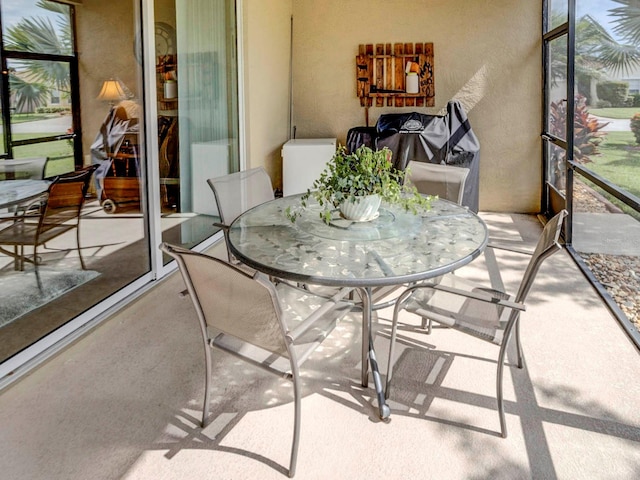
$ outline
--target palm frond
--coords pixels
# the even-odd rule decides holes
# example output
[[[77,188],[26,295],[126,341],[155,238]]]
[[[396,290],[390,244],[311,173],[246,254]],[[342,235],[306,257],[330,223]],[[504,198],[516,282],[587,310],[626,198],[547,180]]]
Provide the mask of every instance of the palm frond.
[[[640,0],[612,0],[621,6],[609,10],[609,15],[614,17],[613,23],[615,24],[613,29],[615,33],[621,36],[625,41],[635,45],[640,45]]]
[[[14,106],[18,112],[34,112],[38,106],[45,105],[50,94],[50,90],[46,85],[34,82],[28,82],[14,74],[9,74],[9,80],[10,88],[13,94]]]

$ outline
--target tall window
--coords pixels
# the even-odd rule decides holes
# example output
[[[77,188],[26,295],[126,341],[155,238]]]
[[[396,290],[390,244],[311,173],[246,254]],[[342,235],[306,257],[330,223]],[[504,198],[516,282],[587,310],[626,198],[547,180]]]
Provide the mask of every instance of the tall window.
[[[2,52],[2,145],[0,149],[0,158],[19,158],[45,156],[49,158],[46,175],[54,175],[74,170],[74,165],[82,165],[82,147],[77,135],[80,130],[80,118],[77,110],[78,98],[78,66],[74,43],[74,7],[53,1],[41,0],[22,0],[18,2],[7,0],[0,0],[0,12]]]
[[[544,146],[545,178],[544,204],[549,214],[565,207],[570,213],[567,234],[568,249],[594,283],[605,300],[632,338],[640,345],[640,274],[640,182],[640,18],[637,14],[638,0],[548,0],[545,4],[544,58],[546,86]]]

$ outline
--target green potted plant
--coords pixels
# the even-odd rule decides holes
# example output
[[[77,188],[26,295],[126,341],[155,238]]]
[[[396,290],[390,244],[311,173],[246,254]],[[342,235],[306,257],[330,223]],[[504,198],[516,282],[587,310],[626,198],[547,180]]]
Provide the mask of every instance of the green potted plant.
[[[403,184],[407,172],[395,169],[391,161],[392,152],[386,147],[381,150],[373,150],[363,145],[350,155],[344,146],[340,146],[324,171],[314,183],[312,189],[302,196],[299,207],[287,208],[286,215],[293,223],[306,207],[307,209],[309,199],[314,198],[322,208],[320,215],[325,223],[329,223],[335,209],[339,209],[342,217],[356,221],[367,221],[375,219],[381,202],[398,205],[413,213],[429,209],[433,197],[421,195],[415,188]]]

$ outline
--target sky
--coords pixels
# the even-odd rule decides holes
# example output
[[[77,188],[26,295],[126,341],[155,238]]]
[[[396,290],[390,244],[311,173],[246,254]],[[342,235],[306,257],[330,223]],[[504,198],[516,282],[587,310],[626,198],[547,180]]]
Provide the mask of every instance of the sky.
[[[613,37],[619,40],[613,32],[611,21],[615,17],[611,17],[608,13],[609,10],[621,5],[611,0],[576,0],[576,17],[579,18],[587,14],[588,14],[601,24]],[[560,0],[555,0],[554,3],[558,2]]]
[[[1,6],[3,28],[6,32],[7,27],[13,26],[23,18],[28,17],[46,17],[50,18],[53,25],[57,27],[57,19],[59,15],[44,9],[36,7],[37,0],[0,0]]]

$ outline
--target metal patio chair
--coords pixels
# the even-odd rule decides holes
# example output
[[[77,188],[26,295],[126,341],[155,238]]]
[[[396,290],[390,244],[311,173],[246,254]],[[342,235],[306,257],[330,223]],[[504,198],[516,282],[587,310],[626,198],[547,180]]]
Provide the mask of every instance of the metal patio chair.
[[[424,194],[435,195],[441,198],[452,201],[460,205],[462,204],[463,197],[466,180],[469,174],[469,169],[467,168],[431,163],[414,161],[410,161],[408,165],[409,171],[409,175],[407,175],[407,183],[416,187],[419,192]]]
[[[48,159],[47,157],[35,157],[33,158],[25,158],[0,160],[0,180],[21,179],[36,179],[40,180],[45,178],[45,172]]]
[[[251,169],[222,176],[208,179],[207,181],[214,194],[220,218],[220,222],[213,224],[223,230],[229,260],[232,264],[236,262],[229,249],[228,232],[231,224],[239,215],[253,207],[271,200],[275,198],[270,177],[263,167],[257,167]]]
[[[294,429],[289,470],[290,478],[295,474],[300,431],[301,411],[300,366],[331,332],[338,321],[350,310],[352,303],[341,301],[352,289],[346,288],[339,291],[330,299],[319,297],[307,291],[282,283],[275,285],[263,274],[258,272],[251,275],[222,260],[164,243],[159,248],[176,260],[197,314],[205,349],[206,374],[202,426],[206,425],[210,401],[210,385],[212,373],[212,355],[210,347],[217,347],[246,361],[293,382],[294,398]]]
[[[408,288],[398,299],[394,309],[385,396],[389,398],[393,376],[393,358],[397,332],[398,316],[402,309],[423,317],[422,328],[427,328],[427,333],[431,333],[431,322],[434,321],[444,326],[456,329],[484,341],[500,346],[497,367],[497,399],[502,437],[507,437],[507,431],[503,401],[503,368],[508,344],[514,329],[517,352],[517,367],[523,369],[523,364],[519,325],[520,313],[526,309],[524,303],[533,283],[535,277],[543,261],[561,249],[558,242],[564,218],[568,213],[563,210],[547,223],[539,239],[526,269],[515,298],[504,292],[489,288],[478,286],[455,275],[449,274],[439,278],[436,282],[424,283]]]

